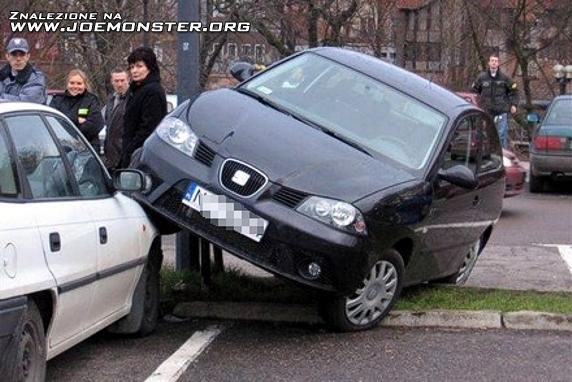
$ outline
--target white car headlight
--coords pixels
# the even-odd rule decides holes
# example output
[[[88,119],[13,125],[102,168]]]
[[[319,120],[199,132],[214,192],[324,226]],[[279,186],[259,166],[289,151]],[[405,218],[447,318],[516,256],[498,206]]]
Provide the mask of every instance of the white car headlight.
[[[360,211],[351,204],[335,200],[320,197],[312,196],[296,209],[297,211],[305,215],[343,230],[360,234],[367,234],[366,227],[363,216]]]
[[[159,125],[156,130],[157,135],[164,141],[177,149],[190,156],[193,156],[196,147],[198,142],[198,138],[188,124],[177,118],[171,117],[166,117]]]

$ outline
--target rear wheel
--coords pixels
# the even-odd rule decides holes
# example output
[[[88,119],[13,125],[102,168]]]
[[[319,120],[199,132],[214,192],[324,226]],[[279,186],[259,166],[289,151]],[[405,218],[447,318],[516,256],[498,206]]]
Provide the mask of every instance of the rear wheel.
[[[324,320],[331,326],[340,331],[357,331],[369,329],[377,325],[387,314],[392,308],[400,295],[403,283],[404,265],[401,255],[396,250],[391,249],[378,258],[358,288],[349,296],[337,296],[326,299],[323,303],[321,311]]]
[[[9,346],[6,353],[2,358],[6,362],[7,374],[2,379],[8,381],[24,381],[28,382],[41,381],[45,380],[46,364],[46,344],[44,328],[42,318],[38,308],[33,300],[29,300],[26,311],[23,315],[14,335],[13,341]]]
[[[529,190],[531,193],[535,193],[542,192],[544,187],[544,181],[542,177],[536,176],[531,173],[533,172],[530,172],[529,179]]]
[[[465,256],[457,272],[454,274],[443,279],[439,280],[439,282],[444,283],[460,285],[464,285],[468,279],[472,272],[476,263],[481,250],[481,245],[482,241],[480,237],[471,247],[468,252]]]

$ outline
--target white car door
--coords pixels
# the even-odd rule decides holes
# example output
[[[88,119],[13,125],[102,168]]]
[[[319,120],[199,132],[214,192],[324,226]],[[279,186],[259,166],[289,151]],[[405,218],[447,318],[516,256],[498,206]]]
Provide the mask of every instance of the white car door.
[[[98,323],[105,321],[110,322],[127,313],[130,307],[131,296],[146,259],[146,251],[142,251],[140,239],[150,227],[144,225],[144,215],[139,207],[134,201],[119,193],[111,194],[106,184],[103,167],[99,161],[79,136],[76,130],[64,119],[46,115],[46,119],[54,132],[68,159],[87,213],[91,216],[96,228],[97,236],[96,250],[97,256],[97,278],[90,312],[90,316]]]
[[[0,300],[21,296],[41,290],[49,290],[55,286],[55,282],[45,263],[42,247],[38,230],[36,226],[34,206],[23,202],[22,193],[16,174],[16,160],[11,154],[3,128],[0,127],[0,262]]]
[[[24,175],[23,183],[24,193],[33,209],[43,248],[46,263],[57,283],[58,296],[54,319],[49,335],[50,340],[48,346],[53,347],[66,340],[78,335],[89,326],[92,319],[89,315],[93,298],[97,273],[96,233],[90,212],[85,203],[78,195],[77,188],[73,183],[66,164],[41,117],[37,114],[15,114],[4,119],[15,148],[19,165]]]

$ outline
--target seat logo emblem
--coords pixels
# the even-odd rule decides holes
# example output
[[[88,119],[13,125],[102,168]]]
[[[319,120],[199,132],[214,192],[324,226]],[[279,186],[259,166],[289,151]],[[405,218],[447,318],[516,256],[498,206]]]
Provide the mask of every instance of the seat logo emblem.
[[[240,186],[244,186],[248,181],[250,177],[250,175],[243,171],[239,170],[237,170],[234,174],[231,180]]]

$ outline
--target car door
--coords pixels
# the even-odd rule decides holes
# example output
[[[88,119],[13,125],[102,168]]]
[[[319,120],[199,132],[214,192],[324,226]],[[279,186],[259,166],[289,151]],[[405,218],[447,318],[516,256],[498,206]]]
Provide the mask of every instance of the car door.
[[[89,313],[94,292],[94,285],[97,269],[96,242],[95,227],[89,212],[75,190],[68,168],[55,142],[41,117],[37,114],[27,114],[7,115],[5,122],[17,155],[18,165],[21,170],[25,197],[33,210],[42,245],[45,261],[57,284],[58,293],[53,324],[50,330],[48,346],[53,347],[79,334],[89,325],[90,319]]]
[[[490,118],[484,115],[476,115],[472,116],[475,127],[478,129],[481,139],[481,159],[479,163],[477,196],[479,199],[479,204],[476,210],[476,221],[482,232],[494,222],[499,216],[498,211],[502,211],[502,206],[505,189],[505,177],[503,163],[502,149],[497,131]]]
[[[50,289],[55,286],[55,281],[46,266],[39,234],[34,217],[34,206],[24,202],[20,184],[17,174],[15,155],[9,143],[4,128],[0,125],[0,264],[0,301],[9,298],[23,296],[41,290]],[[11,333],[4,333],[0,328],[0,338]]]
[[[84,206],[92,218],[97,234],[96,250],[97,256],[97,276],[90,314],[95,324],[109,318],[125,309],[130,303],[129,299],[147,256],[141,252],[139,239],[144,230],[149,228],[144,226],[141,220],[141,214],[134,206],[134,202],[121,193],[112,194],[107,186],[105,171],[101,163],[73,127],[64,119],[51,115],[44,116],[66,154]]]
[[[433,183],[433,202],[425,225],[420,228],[425,256],[420,256],[424,263],[415,268],[420,272],[430,270],[430,274],[436,276],[443,276],[452,273],[456,270],[470,246],[478,237],[479,230],[476,226],[476,210],[480,202],[478,190],[460,187],[437,177]],[[446,147],[443,160],[437,164],[443,170],[459,165],[465,166],[476,174],[479,158],[479,138],[471,116],[465,116],[458,121]]]

